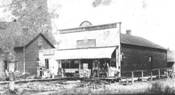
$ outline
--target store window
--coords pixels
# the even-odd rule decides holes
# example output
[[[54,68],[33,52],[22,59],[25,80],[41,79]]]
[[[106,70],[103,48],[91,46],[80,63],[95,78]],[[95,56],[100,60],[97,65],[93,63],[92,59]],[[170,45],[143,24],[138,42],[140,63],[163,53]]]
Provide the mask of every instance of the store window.
[[[80,64],[79,60],[72,61],[75,62],[73,64],[73,68],[79,68],[79,62]]]
[[[86,69],[86,66],[87,66],[88,69],[92,69],[93,65],[92,67],[93,63],[92,65],[93,61],[93,60],[86,59],[82,59],[81,62],[81,69],[83,69],[83,63],[84,64],[88,64],[86,65],[84,65]]]
[[[68,68],[66,69],[73,68],[79,68],[79,61],[75,60],[63,60],[61,61],[62,65],[62,68]]]

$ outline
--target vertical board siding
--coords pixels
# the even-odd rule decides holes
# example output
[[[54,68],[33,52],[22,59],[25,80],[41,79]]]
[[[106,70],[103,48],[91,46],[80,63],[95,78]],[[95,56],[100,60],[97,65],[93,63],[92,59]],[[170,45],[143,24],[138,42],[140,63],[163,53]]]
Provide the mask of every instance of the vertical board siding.
[[[19,47],[14,49],[17,62],[16,67],[17,71],[24,72],[24,63],[23,65],[24,61],[23,51],[23,47]]]
[[[128,45],[122,45],[121,51],[123,54],[121,66],[122,73],[123,72],[138,70],[150,70],[156,68],[162,68],[166,67],[167,55],[165,50],[154,49],[141,47]],[[150,63],[149,61],[149,57],[152,57],[152,61]]]
[[[41,44],[43,49],[48,49],[53,47],[51,46],[50,45],[42,36],[39,36],[38,38],[29,45],[28,46],[27,48],[26,46],[25,57],[26,65],[25,69],[26,67],[26,72],[29,72],[31,74],[37,74],[37,70],[38,64],[37,60],[39,56],[39,49],[38,42]],[[42,45],[41,43],[42,41]]]

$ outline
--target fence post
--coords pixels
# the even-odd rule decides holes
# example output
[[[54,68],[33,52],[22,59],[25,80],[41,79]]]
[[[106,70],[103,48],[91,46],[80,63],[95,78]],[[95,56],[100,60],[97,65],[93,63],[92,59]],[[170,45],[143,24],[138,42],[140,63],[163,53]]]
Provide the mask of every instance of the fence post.
[[[141,78],[143,82],[143,69],[141,72]]]
[[[134,72],[133,71],[131,72],[132,76],[132,85],[134,82]]]
[[[151,82],[152,80],[152,69],[151,71]]]
[[[128,84],[128,78],[126,78],[126,84]]]
[[[158,69],[158,77],[160,80],[160,69]]]

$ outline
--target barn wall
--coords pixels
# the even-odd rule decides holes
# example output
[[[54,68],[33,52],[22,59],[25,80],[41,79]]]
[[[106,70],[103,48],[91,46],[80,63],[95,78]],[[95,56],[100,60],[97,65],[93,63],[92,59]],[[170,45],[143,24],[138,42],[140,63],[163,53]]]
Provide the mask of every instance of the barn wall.
[[[26,46],[25,53],[26,69],[26,72],[29,72],[31,74],[37,74],[37,70],[38,64],[37,59],[39,56],[39,45],[38,47],[39,43],[43,43],[41,44],[43,49],[47,49],[52,48],[44,38],[40,35],[39,37],[30,44],[29,44],[27,48]]]
[[[141,70],[148,70],[155,68],[161,68],[166,67],[167,57],[166,51],[165,50],[155,49],[141,47],[137,46],[127,45],[122,45],[121,47],[121,51],[123,54],[121,65],[121,70],[122,72],[126,71]],[[152,57],[151,62],[149,62],[149,57]]]

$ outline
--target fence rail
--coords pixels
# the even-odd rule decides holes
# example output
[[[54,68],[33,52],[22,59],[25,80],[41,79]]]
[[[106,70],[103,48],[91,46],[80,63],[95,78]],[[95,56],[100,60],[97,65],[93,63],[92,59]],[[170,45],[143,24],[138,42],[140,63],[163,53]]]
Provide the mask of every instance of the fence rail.
[[[139,80],[137,79],[144,80],[145,78],[149,78],[151,80],[156,77],[157,78],[165,77],[169,77],[172,70],[170,69],[172,68],[154,68],[156,69],[148,70],[138,70],[128,71],[122,72],[121,77],[123,79],[127,79],[132,81],[132,84],[136,79]]]

